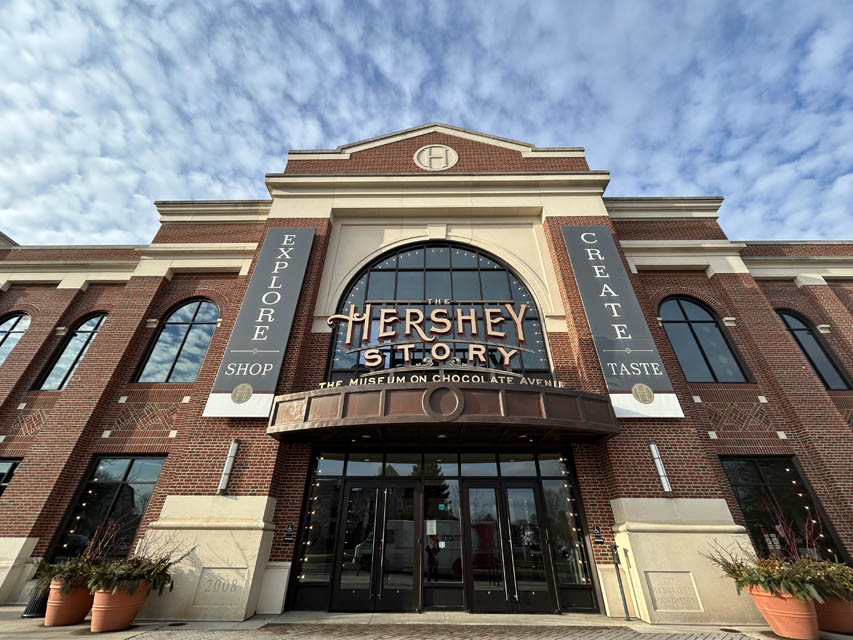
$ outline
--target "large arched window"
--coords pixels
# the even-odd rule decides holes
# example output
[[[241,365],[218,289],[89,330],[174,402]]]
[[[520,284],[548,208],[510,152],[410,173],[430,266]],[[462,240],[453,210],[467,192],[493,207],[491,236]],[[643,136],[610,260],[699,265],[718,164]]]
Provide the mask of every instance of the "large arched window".
[[[194,382],[206,354],[219,318],[219,309],[212,301],[196,299],[181,305],[167,317],[139,375],[138,382]]]
[[[37,388],[43,390],[61,390],[66,386],[92,342],[103,323],[106,316],[105,312],[89,317],[79,324],[63,345],[47,370],[43,375]]]
[[[850,388],[849,384],[839,368],[835,363],[827,350],[815,334],[810,323],[799,315],[787,310],[776,310],[779,316],[788,330],[827,389],[837,390]]]
[[[378,347],[383,357],[382,370],[431,365],[430,343],[419,342],[414,345],[408,364],[396,343],[417,341],[419,336],[403,337],[381,341],[377,340],[381,309],[396,308],[400,319],[405,318],[406,308],[422,311],[425,318],[423,326],[427,336],[435,326],[429,319],[434,310],[445,309],[453,327],[439,339],[450,347],[452,356],[441,365],[463,367],[470,366],[537,376],[550,376],[550,368],[538,309],[526,287],[517,276],[493,256],[473,247],[444,242],[410,245],[375,260],[355,277],[340,301],[339,312],[346,315],[353,304],[361,314],[367,304],[371,305],[371,332],[368,344],[361,342],[361,326],[356,326],[352,346],[345,345],[347,331],[343,322],[335,325],[329,371],[329,380],[348,380],[369,372],[365,359],[365,350]],[[484,309],[502,308],[500,330],[507,334],[498,341],[485,336]],[[526,305],[522,326],[524,341],[520,341],[506,304],[519,314],[521,305]],[[470,344],[485,345],[486,361],[469,361]],[[472,308],[476,312],[477,332],[472,331],[471,322],[457,323],[457,313],[470,314]],[[518,350],[506,368],[497,344]]]
[[[709,309],[699,302],[685,297],[674,297],[666,300],[660,305],[659,313],[665,330],[675,352],[687,382],[746,382],[746,376],[715,316]]]
[[[23,335],[30,323],[30,316],[24,313],[17,313],[6,317],[0,323],[0,365],[2,365],[8,355]]]

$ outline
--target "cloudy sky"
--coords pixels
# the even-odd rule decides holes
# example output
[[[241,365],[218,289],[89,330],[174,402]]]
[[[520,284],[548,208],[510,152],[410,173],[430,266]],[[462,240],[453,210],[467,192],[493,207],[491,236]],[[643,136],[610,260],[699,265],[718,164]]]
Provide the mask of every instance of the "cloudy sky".
[[[0,229],[21,243],[148,243],[157,227],[153,200],[265,198],[263,173],[282,171],[288,148],[326,148],[436,120],[546,146],[585,146],[591,167],[613,172],[607,195],[725,195],[721,223],[732,239],[853,239],[853,9],[848,1],[626,2],[381,1],[165,2],[0,0]]]

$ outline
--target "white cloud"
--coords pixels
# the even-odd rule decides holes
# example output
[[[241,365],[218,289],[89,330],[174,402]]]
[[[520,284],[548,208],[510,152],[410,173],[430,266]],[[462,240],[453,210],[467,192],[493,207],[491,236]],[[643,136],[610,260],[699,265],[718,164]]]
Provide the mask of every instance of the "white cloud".
[[[10,1],[0,9],[0,229],[22,243],[145,243],[157,229],[154,199],[266,198],[263,173],[283,170],[287,148],[331,147],[436,119],[544,146],[585,145],[592,166],[613,172],[608,195],[725,195],[721,223],[733,238],[835,238],[850,233],[853,162],[853,25],[845,2],[645,3],[490,2],[488,12],[474,0],[430,3],[226,2],[214,7],[184,3]]]

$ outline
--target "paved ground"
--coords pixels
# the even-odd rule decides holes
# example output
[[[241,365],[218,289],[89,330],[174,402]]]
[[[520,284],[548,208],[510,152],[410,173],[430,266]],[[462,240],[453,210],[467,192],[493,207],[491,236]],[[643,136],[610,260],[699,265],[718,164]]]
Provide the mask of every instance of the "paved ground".
[[[170,640],[490,640],[745,640],[776,638],[765,627],[750,626],[733,629],[707,626],[649,625],[641,621],[628,622],[597,615],[572,614],[562,615],[474,615],[461,612],[432,612],[420,614],[356,614],[313,612],[290,612],[277,616],[255,616],[243,622],[205,622],[171,623],[159,621],[141,621],[126,631],[98,634],[97,639]],[[22,606],[0,606],[0,640],[69,640],[94,637],[86,624],[63,627],[44,628],[42,619],[21,619]]]
[[[412,624],[392,624],[348,625],[326,624],[284,624],[268,625],[256,631],[194,631],[158,630],[135,636],[134,640],[274,640],[280,639],[307,640],[437,640],[570,640],[746,640],[747,636],[731,633],[641,633],[625,627],[594,627],[506,625],[484,625],[478,624],[458,625]]]

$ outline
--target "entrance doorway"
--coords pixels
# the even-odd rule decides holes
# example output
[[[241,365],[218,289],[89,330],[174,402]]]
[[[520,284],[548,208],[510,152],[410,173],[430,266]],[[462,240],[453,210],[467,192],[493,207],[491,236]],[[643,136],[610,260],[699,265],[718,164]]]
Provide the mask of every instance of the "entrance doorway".
[[[446,451],[420,452],[323,452],[314,461],[287,603],[288,609],[326,609],[340,611],[414,611],[450,609],[478,612],[558,613],[569,611],[594,612],[598,610],[581,513],[568,457],[551,453],[487,453]]]
[[[469,609],[473,612],[505,612],[556,613],[558,609],[555,580],[552,570],[553,562],[546,539],[547,525],[537,483],[521,481],[468,481],[463,483],[463,509],[464,539],[469,579],[466,584]]]
[[[338,543],[337,564],[338,569],[332,596],[332,609],[344,611],[412,611],[420,608],[420,514],[421,494],[419,485],[410,481],[375,481],[353,480],[345,482],[341,536]]]

